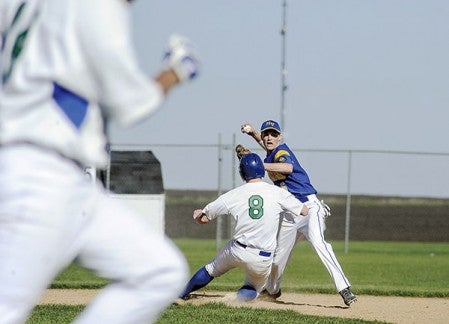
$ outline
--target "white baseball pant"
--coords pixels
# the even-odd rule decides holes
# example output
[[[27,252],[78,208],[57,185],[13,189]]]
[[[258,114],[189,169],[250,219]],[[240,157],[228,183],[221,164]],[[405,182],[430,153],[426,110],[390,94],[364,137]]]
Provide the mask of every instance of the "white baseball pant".
[[[346,277],[335,255],[331,245],[324,239],[325,223],[325,215],[323,207],[316,195],[309,195],[309,201],[305,203],[309,210],[308,216],[295,219],[291,214],[284,214],[278,234],[278,245],[274,257],[271,273],[269,277],[266,289],[271,294],[275,294],[279,291],[283,274],[291,256],[293,248],[303,235],[309,241],[329,273],[333,281],[338,292],[350,286],[349,280]]]
[[[129,210],[119,203],[108,198],[103,189],[90,183],[83,170],[74,163],[50,151],[28,145],[17,145],[0,148],[0,320],[3,324],[24,323],[42,294],[58,273],[75,259],[82,265],[111,281],[77,319],[75,323],[147,323],[155,321],[159,315],[179,294],[187,277],[188,269],[184,258],[178,249],[165,237],[152,231],[150,224],[142,217]]]
[[[234,268],[240,268],[244,269],[246,274],[244,284],[252,287],[259,293],[265,285],[270,272],[270,270],[273,258],[273,252],[268,256],[260,255],[261,250],[250,247],[244,247],[233,239],[224,246],[213,260],[205,266],[206,269],[209,274],[214,277],[218,277]]]

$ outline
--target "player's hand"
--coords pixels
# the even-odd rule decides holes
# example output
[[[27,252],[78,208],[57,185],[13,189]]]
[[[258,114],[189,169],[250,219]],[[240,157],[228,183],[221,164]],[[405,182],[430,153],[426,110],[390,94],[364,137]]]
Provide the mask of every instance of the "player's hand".
[[[204,224],[208,222],[209,220],[203,212],[203,210],[201,209],[195,209],[192,216],[194,220],[197,224]]]
[[[248,134],[252,134],[256,131],[255,130],[252,125],[248,123],[245,123],[241,125],[241,132],[244,133]]]
[[[168,68],[173,70],[178,78],[180,82],[190,81],[197,77],[200,67],[199,57],[196,52],[192,45],[188,39],[182,36],[178,35],[172,35],[169,39],[166,51],[165,51],[163,60],[167,67]]]
[[[330,216],[331,216],[331,210],[329,206],[323,201],[325,200],[321,200],[320,202],[322,206],[324,211],[325,217],[326,218]]]
[[[304,204],[301,210],[301,211],[300,215],[305,216],[307,216],[309,212],[309,208]]]

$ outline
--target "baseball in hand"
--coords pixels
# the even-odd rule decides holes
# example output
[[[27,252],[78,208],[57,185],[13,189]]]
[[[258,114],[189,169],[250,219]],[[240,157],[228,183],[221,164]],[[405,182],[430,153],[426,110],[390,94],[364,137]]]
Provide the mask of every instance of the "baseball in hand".
[[[250,133],[252,129],[250,125],[243,125],[241,129],[242,133],[250,134],[248,133]]]

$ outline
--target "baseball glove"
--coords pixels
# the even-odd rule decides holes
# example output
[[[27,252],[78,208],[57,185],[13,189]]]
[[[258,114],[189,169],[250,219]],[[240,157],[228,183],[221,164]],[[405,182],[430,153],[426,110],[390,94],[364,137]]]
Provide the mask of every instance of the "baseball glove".
[[[252,153],[249,149],[246,149],[243,145],[239,144],[238,144],[235,149],[236,154],[239,160],[241,159],[243,155],[249,154]]]

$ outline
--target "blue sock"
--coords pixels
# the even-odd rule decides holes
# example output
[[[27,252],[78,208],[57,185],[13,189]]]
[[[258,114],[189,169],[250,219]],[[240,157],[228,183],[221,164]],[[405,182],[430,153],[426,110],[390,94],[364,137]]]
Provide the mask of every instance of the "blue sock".
[[[237,293],[237,298],[241,301],[249,301],[255,299],[257,296],[257,291],[252,287],[248,285],[245,285],[239,289]]]
[[[202,267],[195,273],[188,283],[183,292],[179,297],[182,298],[186,297],[188,294],[201,288],[205,286],[215,278],[211,276],[210,276],[205,267]]]

